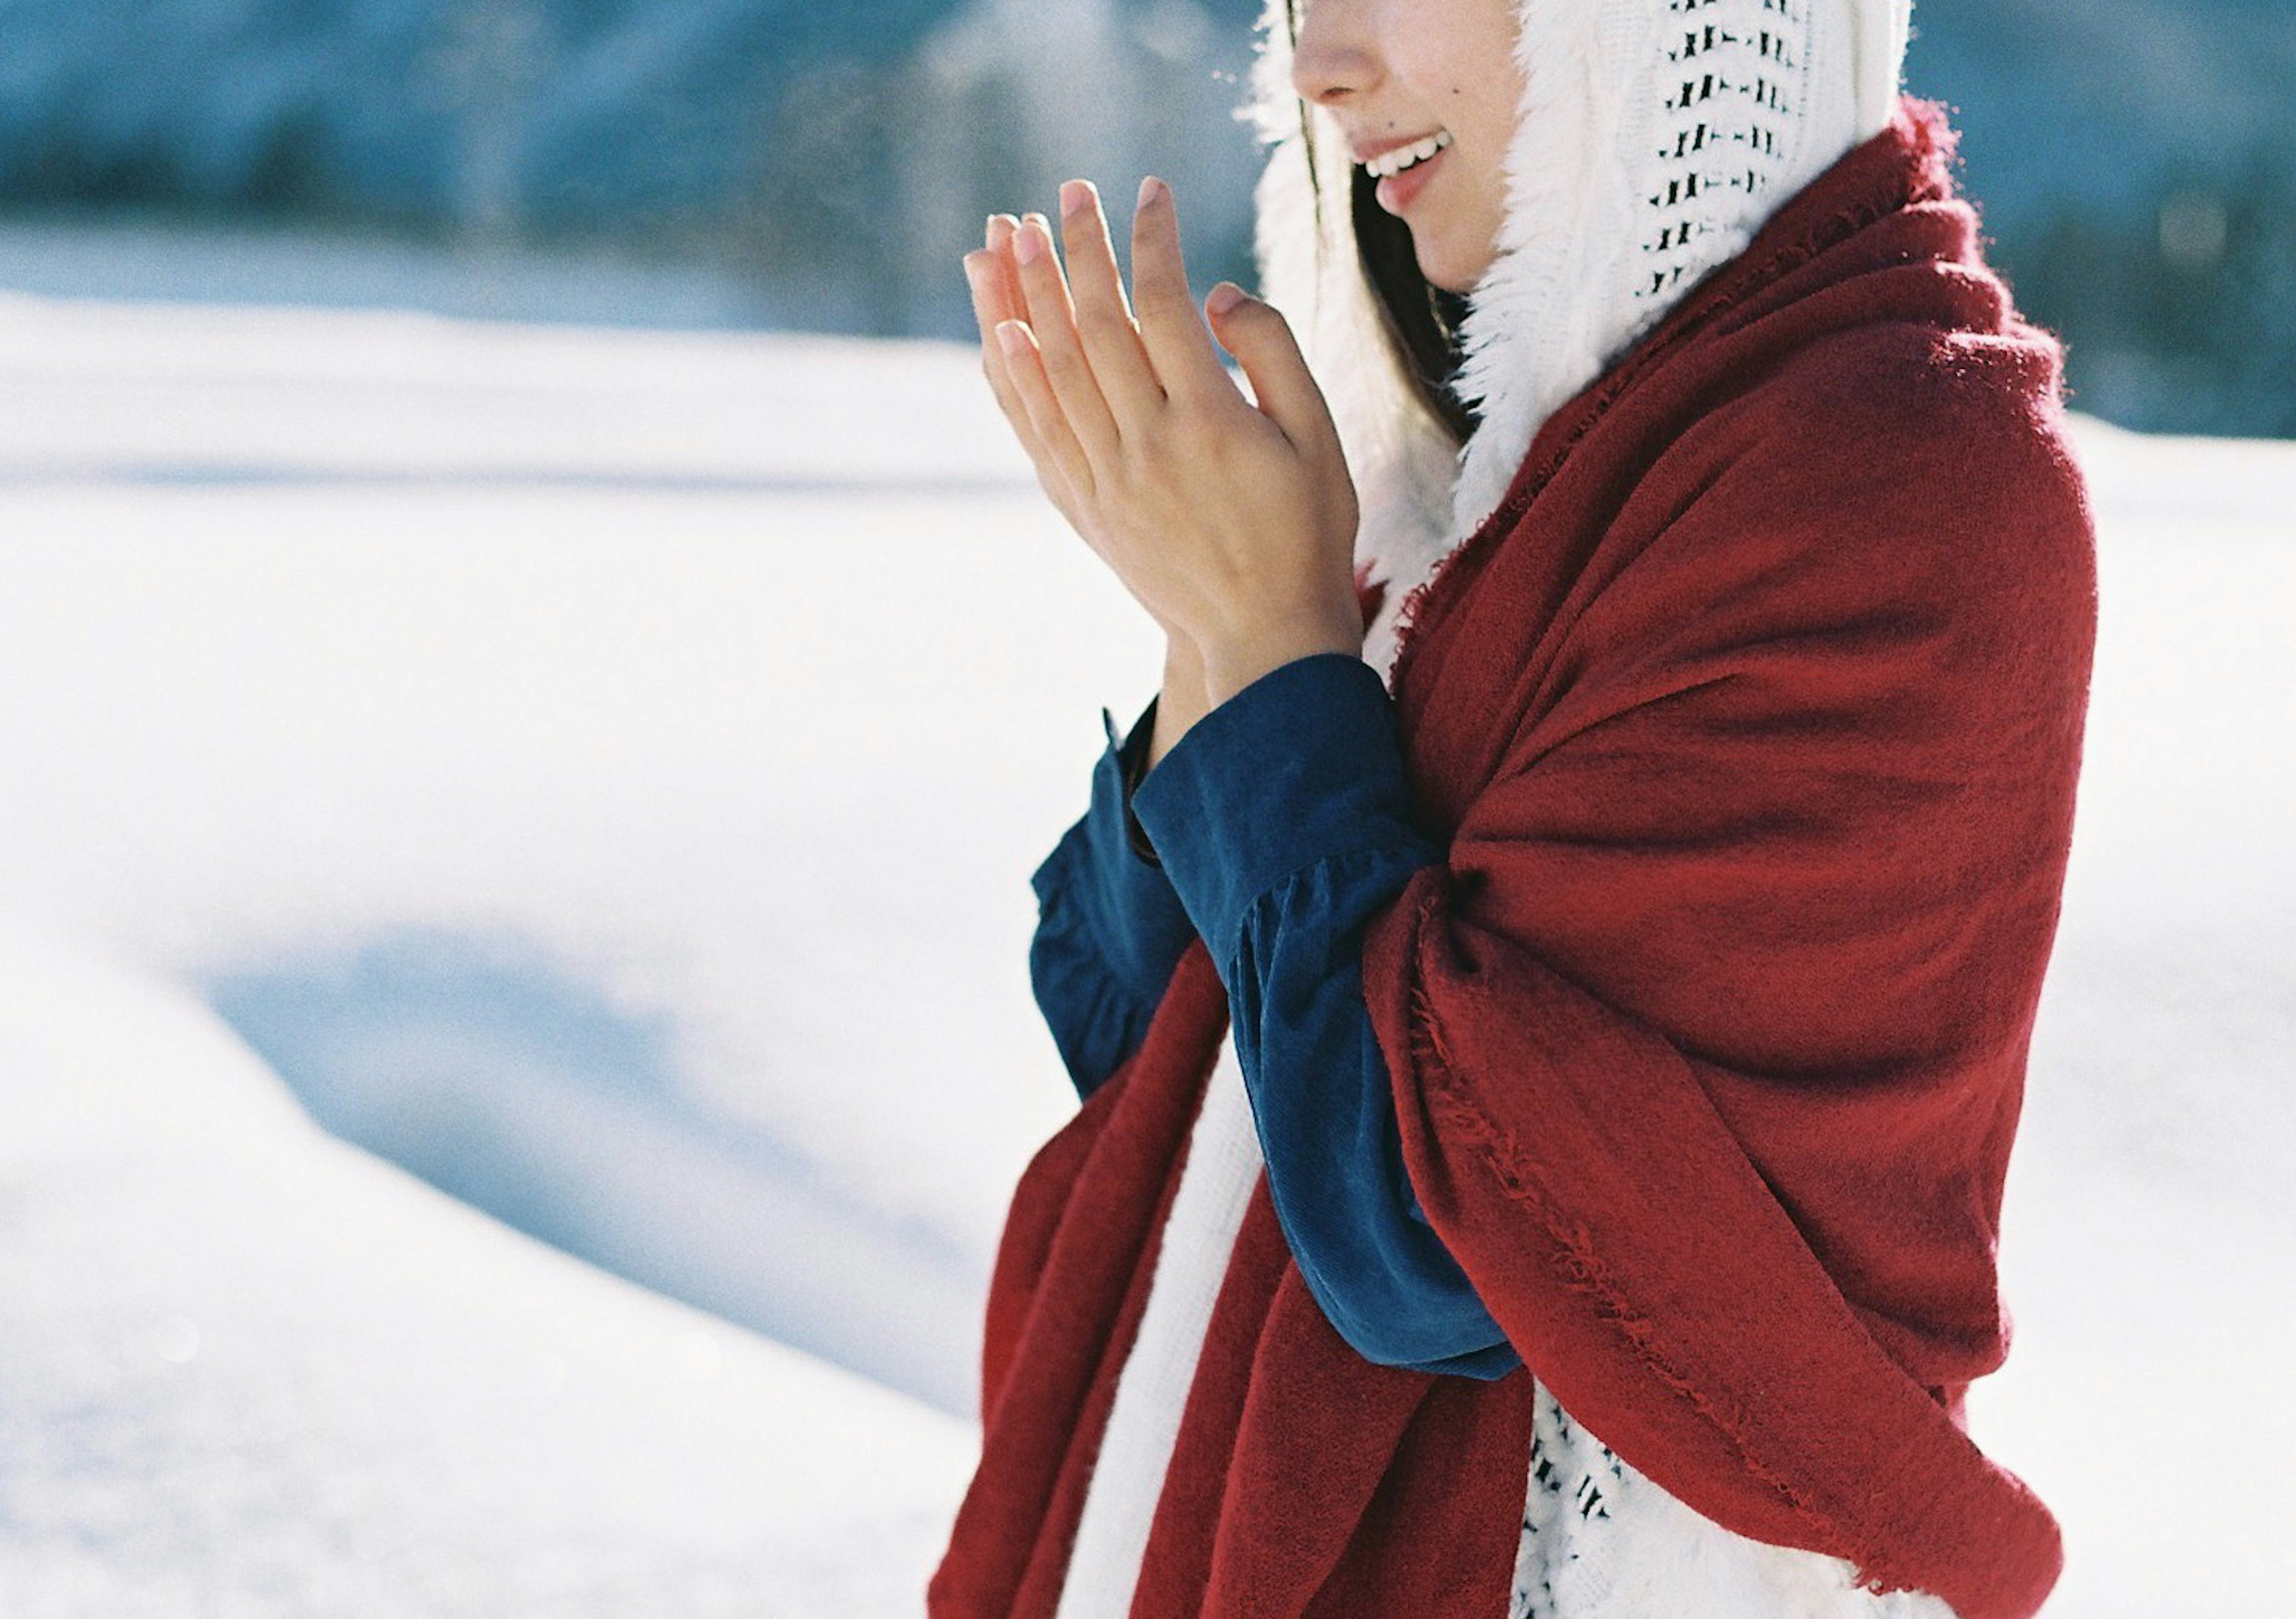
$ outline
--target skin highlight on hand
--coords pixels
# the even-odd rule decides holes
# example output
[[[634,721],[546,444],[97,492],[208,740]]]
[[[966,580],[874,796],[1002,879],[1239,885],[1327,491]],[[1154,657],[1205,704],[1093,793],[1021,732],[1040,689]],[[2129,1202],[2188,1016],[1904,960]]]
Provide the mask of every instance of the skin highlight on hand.
[[[1059,241],[1044,215],[992,216],[982,249],[965,259],[990,387],[1054,504],[1168,634],[1168,683],[1201,683],[1202,708],[1181,700],[1157,730],[1157,757],[1193,717],[1285,662],[1319,651],[1360,651],[1362,626],[1352,585],[1356,495],[1327,407],[1282,315],[1224,282],[1199,309],[1189,288],[1176,203],[1168,186],[1153,176],[1142,184],[1131,235],[1133,282],[1128,293],[1097,191],[1084,181],[1061,187]],[[1220,346],[1235,357],[1252,389],[1247,398],[1220,360]]]

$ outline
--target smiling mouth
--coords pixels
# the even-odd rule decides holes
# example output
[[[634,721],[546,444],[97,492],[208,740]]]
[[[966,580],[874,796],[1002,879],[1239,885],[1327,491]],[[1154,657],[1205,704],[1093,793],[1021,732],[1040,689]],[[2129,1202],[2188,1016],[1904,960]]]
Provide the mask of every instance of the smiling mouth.
[[[1385,179],[1406,171],[1431,159],[1452,143],[1452,137],[1447,131],[1439,131],[1434,135],[1381,154],[1363,164],[1366,173],[1375,179]]]

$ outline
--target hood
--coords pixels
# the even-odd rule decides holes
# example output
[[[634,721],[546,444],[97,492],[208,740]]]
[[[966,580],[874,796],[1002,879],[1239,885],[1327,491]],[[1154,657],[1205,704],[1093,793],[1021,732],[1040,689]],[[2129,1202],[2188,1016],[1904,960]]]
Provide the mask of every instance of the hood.
[[[1356,250],[1349,213],[1351,158],[1336,119],[1295,96],[1286,0],[1271,0],[1262,23],[1255,113],[1270,153],[1256,194],[1261,293],[1290,318],[1332,409],[1361,496],[1358,571],[1390,586],[1366,638],[1365,658],[1384,670],[1391,660],[1403,599],[1497,506],[1535,436],[1552,413],[1596,379],[1710,272],[1735,258],[1782,204],[1888,123],[1898,100],[1912,0],[1522,0],[1519,59],[1525,87],[1507,167],[1508,199],[1495,263],[1468,298],[1459,391],[1480,413],[1480,423],[1462,450],[1419,399],[1388,339]]]

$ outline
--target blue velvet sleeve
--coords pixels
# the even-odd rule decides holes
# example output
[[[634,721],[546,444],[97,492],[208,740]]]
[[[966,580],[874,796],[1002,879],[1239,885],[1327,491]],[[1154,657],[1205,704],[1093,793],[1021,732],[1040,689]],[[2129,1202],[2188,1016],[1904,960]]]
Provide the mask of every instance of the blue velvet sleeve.
[[[1195,931],[1168,877],[1143,841],[1132,836],[1125,783],[1153,725],[1153,701],[1120,746],[1111,715],[1102,710],[1108,744],[1094,770],[1088,811],[1067,832],[1030,879],[1040,909],[1029,960],[1037,1002],[1080,1097],[1089,1097],[1137,1049],[1176,966]]]
[[[1420,868],[1442,855],[1410,822],[1409,790],[1389,699],[1377,673],[1354,656],[1324,653],[1274,670],[1199,721],[1140,784],[1131,802],[1187,914],[1206,941],[1230,995],[1235,1048],[1261,1139],[1275,1212],[1308,1288],[1336,1329],[1369,1361],[1493,1379],[1521,1362],[1420,1210],[1403,1166],[1388,1072],[1373,1032],[1361,984],[1361,950],[1368,920]]]

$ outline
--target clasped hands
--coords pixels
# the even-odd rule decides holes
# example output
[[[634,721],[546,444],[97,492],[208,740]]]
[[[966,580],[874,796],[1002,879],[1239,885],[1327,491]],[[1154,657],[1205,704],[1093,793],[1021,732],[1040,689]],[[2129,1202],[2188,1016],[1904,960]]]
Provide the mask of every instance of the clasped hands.
[[[1061,187],[1061,252],[1041,215],[990,219],[987,247],[964,258],[989,384],[1053,503],[1167,634],[1177,660],[1193,653],[1210,707],[1283,664],[1320,651],[1360,651],[1363,628],[1352,573],[1357,501],[1328,408],[1282,315],[1229,282],[1212,289],[1201,319],[1188,286],[1173,194],[1160,180],[1144,182],[1133,225],[1131,297],[1128,298],[1096,191],[1079,180]],[[1252,389],[1248,399],[1220,361],[1212,337],[1235,358]]]

